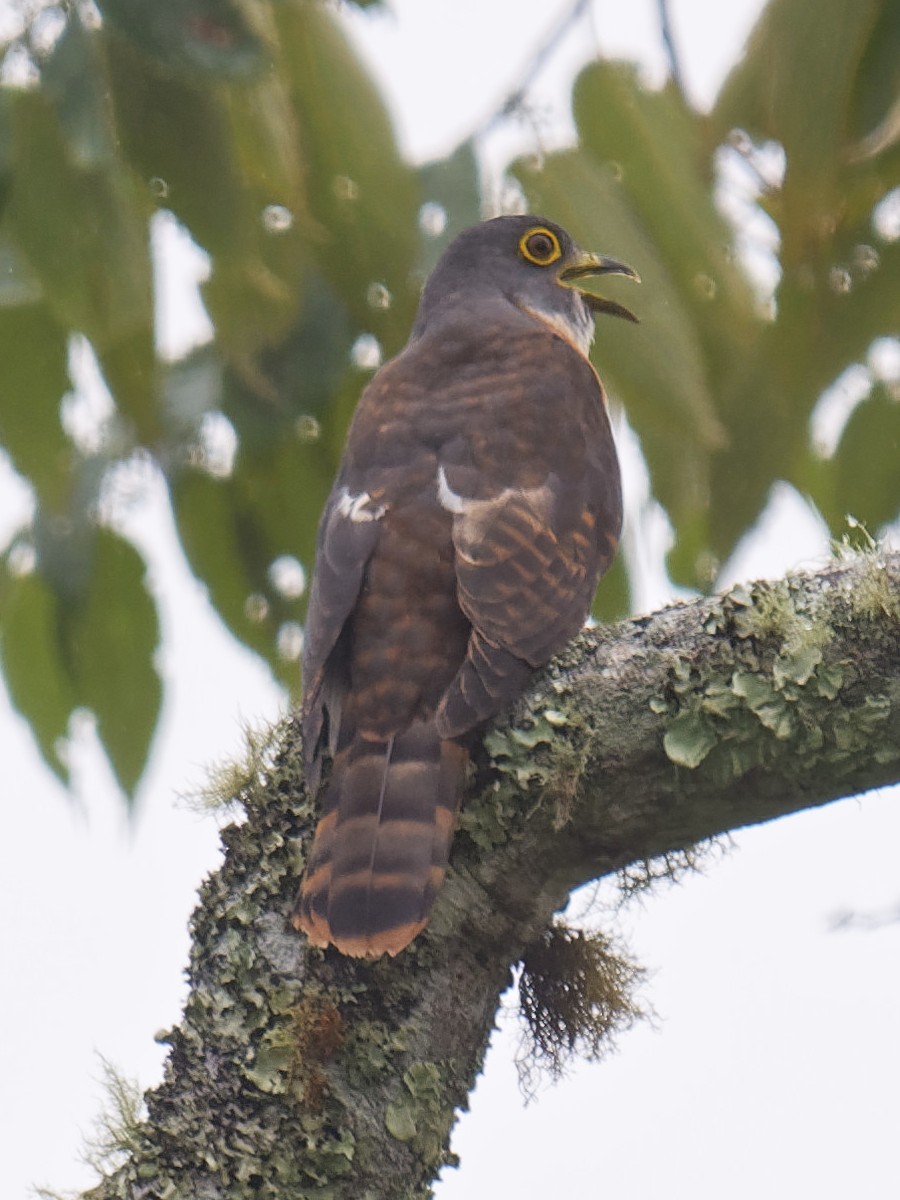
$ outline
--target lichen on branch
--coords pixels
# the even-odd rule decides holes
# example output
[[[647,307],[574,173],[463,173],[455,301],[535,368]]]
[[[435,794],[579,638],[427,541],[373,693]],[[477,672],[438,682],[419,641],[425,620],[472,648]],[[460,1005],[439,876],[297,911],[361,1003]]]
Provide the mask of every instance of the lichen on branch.
[[[138,1127],[129,1121],[125,1159],[89,1194],[94,1200],[285,1199],[392,1200],[426,1196],[441,1165],[451,1161],[449,1131],[481,1068],[501,996],[525,959],[523,1004],[551,1072],[580,1044],[596,1055],[639,1013],[632,988],[639,971],[623,954],[575,932],[547,932],[573,886],[610,874],[637,880],[654,875],[652,860],[691,864],[691,847],[726,831],[900,780],[900,555],[872,552],[779,582],[746,585],[582,635],[536,678],[530,693],[484,737],[448,876],[428,930],[396,959],[369,963],[310,949],[287,920],[316,815],[303,786],[296,724],[283,722],[271,753],[254,757],[253,770],[220,773],[235,782],[247,819],[224,830],[224,865],[203,884],[193,922],[189,996],[181,1023],[163,1037],[170,1049],[163,1082],[147,1095],[147,1117]]]

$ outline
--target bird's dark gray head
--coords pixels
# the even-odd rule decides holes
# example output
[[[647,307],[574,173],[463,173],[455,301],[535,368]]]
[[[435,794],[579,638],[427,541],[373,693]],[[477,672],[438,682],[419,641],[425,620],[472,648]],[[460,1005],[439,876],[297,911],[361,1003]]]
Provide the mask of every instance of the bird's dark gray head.
[[[594,275],[619,274],[638,280],[637,272],[621,262],[581,250],[566,231],[553,222],[533,214],[496,217],[461,232],[446,249],[424,288],[412,336],[419,337],[430,320],[458,305],[470,306],[484,299],[501,299],[548,323],[586,354],[593,336],[594,315],[600,311],[635,321],[636,317],[624,306],[596,295],[579,286],[579,282]]]

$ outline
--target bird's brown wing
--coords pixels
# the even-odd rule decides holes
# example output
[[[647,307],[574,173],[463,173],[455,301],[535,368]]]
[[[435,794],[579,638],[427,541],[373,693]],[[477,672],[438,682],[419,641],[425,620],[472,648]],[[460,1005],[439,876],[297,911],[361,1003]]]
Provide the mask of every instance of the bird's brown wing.
[[[522,694],[534,669],[549,660],[584,624],[598,581],[615,553],[622,521],[619,469],[600,383],[589,364],[553,339],[545,345],[541,370],[531,375],[527,369],[506,383],[507,391],[517,387],[520,409],[556,414],[564,397],[566,417],[545,423],[545,437],[508,456],[510,464],[490,470],[490,434],[481,448],[482,465],[450,464],[442,469],[441,485],[445,504],[454,514],[452,536],[455,549],[459,604],[473,626],[466,658],[439,707],[438,724],[443,736],[457,736],[490,718]],[[484,481],[490,475],[504,484],[492,488]],[[509,431],[500,434],[508,444]]]
[[[453,521],[459,604],[473,626],[466,658],[439,708],[439,727],[444,736],[459,736],[497,713],[522,694],[534,669],[547,661],[583,626],[598,579],[612,559],[619,530],[597,531],[598,517],[585,503],[571,527],[554,528],[552,480],[536,495],[510,493],[479,504]]]
[[[437,463],[429,421],[429,391],[420,378],[422,361],[407,355],[402,362],[386,368],[367,389],[358,408],[339,477],[322,520],[304,660],[304,738],[309,784],[318,786],[326,722],[333,763],[319,802],[320,818],[293,914],[294,923],[318,946],[335,945],[345,954],[368,957],[398,953],[423,927],[445,871],[468,758],[465,748],[439,735],[433,718],[437,700],[465,654],[469,626],[456,600],[449,515],[438,505],[434,485]]]
[[[304,753],[309,787],[315,791],[321,774],[322,735],[326,720],[332,754],[336,751],[343,698],[349,687],[348,639],[357,602],[366,583],[367,572],[385,531],[385,517],[408,505],[435,474],[435,454],[423,438],[422,424],[428,415],[429,380],[421,378],[421,357],[408,351],[379,370],[362,395],[350,429],[340,469],[319,524],[316,560],[304,634],[302,708]]]
[[[338,632],[339,601],[329,605],[331,648],[305,707],[310,730],[326,709],[333,757],[332,769],[320,801],[320,818],[293,917],[315,945],[335,944],[345,955],[364,956],[398,953],[423,927],[445,871],[468,758],[465,748],[439,735],[433,716],[437,700],[465,655],[469,627],[456,600],[448,517],[432,499],[430,503],[398,505],[377,518],[379,533],[357,584],[357,569],[326,579],[317,599],[320,608],[328,603],[328,591],[351,581],[353,603]],[[338,499],[335,521],[346,519],[347,503]],[[313,777],[318,774],[318,751],[313,762]]]
[[[343,498],[363,493],[351,492],[344,480],[339,478],[330,496],[320,522],[317,543],[316,563],[304,630],[302,723],[304,756],[308,785],[313,793],[318,786],[321,772],[322,734],[327,716],[332,750],[338,735],[342,695],[347,686],[338,643],[358,599],[367,565],[376,547],[380,533],[378,497],[372,500],[368,513],[371,519],[352,519]]]

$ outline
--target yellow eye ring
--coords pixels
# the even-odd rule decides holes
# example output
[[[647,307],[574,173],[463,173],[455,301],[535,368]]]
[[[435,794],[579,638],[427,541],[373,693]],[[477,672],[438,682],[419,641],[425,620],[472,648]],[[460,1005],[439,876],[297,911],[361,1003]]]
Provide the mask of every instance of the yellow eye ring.
[[[521,256],[527,261],[535,265],[543,267],[548,266],[561,258],[562,252],[558,237],[553,231],[546,227],[540,226],[532,228],[525,232],[519,240],[518,246]]]

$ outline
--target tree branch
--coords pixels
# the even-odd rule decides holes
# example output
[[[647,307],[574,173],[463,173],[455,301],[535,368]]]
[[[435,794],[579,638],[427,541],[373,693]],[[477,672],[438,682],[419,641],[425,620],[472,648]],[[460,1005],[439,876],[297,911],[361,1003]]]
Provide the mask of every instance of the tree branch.
[[[672,81],[682,98],[686,100],[686,93],[683,74],[673,32],[668,0],[657,0],[657,4],[662,41],[669,61],[669,68]]]
[[[194,920],[189,996],[182,1024],[165,1037],[171,1047],[164,1082],[147,1096],[148,1120],[128,1133],[125,1160],[89,1195],[107,1198],[343,1197],[396,1199],[423,1196],[447,1154],[450,1127],[481,1066],[500,996],[518,962],[575,885],[733,829],[900,780],[900,554],[866,555],[777,583],[737,587],[723,597],[693,601],[581,636],[543,673],[512,715],[489,731],[454,849],[452,868],[428,931],[397,959],[368,964],[310,950],[286,920],[314,813],[302,790],[296,728],[285,723],[273,765],[238,788],[248,819],[224,831],[225,863],[203,886]]]
[[[471,136],[477,138],[492,130],[496,124],[520,111],[523,107],[529,90],[568,32],[590,7],[592,0],[574,0],[570,8],[558,19],[553,28],[546,36],[524,70],[520,79],[501,104],[479,127],[474,130]]]

